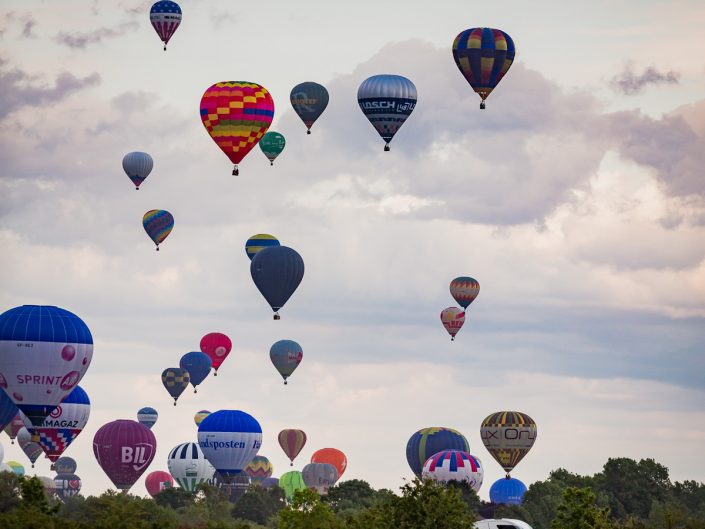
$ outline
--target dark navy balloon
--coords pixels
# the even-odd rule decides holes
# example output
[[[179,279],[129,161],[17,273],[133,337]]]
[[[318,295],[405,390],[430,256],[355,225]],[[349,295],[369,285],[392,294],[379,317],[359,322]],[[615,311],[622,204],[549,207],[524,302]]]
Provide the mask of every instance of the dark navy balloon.
[[[0,430],[4,429],[12,420],[19,412],[18,408],[6,394],[4,391],[0,390]]]
[[[513,504],[518,505],[522,504],[524,495],[527,491],[527,488],[523,482],[515,478],[499,478],[491,487],[489,493],[491,502],[497,504]]]
[[[188,385],[190,380],[190,374],[186,370],[179,368],[168,368],[162,372],[162,382],[165,388],[174,399],[174,406],[176,406],[176,402]]]
[[[414,473],[417,477],[421,477],[424,463],[432,456],[445,450],[460,450],[466,452],[470,450],[468,441],[462,434],[453,429],[442,427],[433,427],[420,430],[412,435],[407,444],[406,450],[407,462]]]
[[[51,470],[56,472],[58,474],[72,474],[76,472],[77,468],[77,463],[73,458],[64,456],[56,460],[56,462],[51,466]]]
[[[253,281],[274,312],[274,320],[280,319],[278,312],[291,296],[299,285],[304,275],[304,262],[300,255],[294,250],[285,246],[263,247],[252,260],[250,268]]]
[[[290,96],[291,103],[295,111],[307,127],[307,133],[310,134],[310,129],[326,108],[329,102],[329,94],[325,87],[315,82],[305,82],[295,86],[292,90]]]
[[[151,407],[144,407],[137,411],[137,418],[139,423],[151,429],[156,423],[158,419],[158,414],[157,410]]]
[[[194,388],[194,393],[197,393],[196,386],[203,382],[210,372],[212,365],[212,360],[208,355],[199,351],[197,352],[190,352],[182,356],[180,360],[180,366],[183,370],[188,371],[190,378],[190,382]]]

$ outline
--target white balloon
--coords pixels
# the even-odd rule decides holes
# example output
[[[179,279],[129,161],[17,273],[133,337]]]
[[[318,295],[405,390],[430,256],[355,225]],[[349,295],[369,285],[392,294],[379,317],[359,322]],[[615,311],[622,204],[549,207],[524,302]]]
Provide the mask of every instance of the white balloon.
[[[152,171],[153,167],[153,159],[149,154],[142,152],[130,152],[123,157],[122,165],[125,172],[135,185],[137,189]]]
[[[197,443],[182,443],[171,450],[167,460],[167,464],[169,472],[182,489],[190,492],[194,492],[198,485],[212,479],[215,472],[215,469],[205,457]]]
[[[422,478],[444,483],[451,481],[466,481],[477,493],[482,485],[484,474],[483,466],[479,458],[461,450],[446,450],[433,455],[425,462],[422,472]]]

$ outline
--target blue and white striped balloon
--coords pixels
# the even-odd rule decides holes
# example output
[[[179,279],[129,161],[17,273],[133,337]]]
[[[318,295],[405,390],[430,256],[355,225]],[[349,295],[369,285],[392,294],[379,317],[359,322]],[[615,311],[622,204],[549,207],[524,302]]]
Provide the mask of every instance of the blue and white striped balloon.
[[[205,456],[215,469],[226,481],[240,473],[257,454],[261,446],[262,440],[262,430],[258,421],[250,415],[242,411],[236,410],[219,410],[207,416],[199,425],[198,434],[199,446]]]

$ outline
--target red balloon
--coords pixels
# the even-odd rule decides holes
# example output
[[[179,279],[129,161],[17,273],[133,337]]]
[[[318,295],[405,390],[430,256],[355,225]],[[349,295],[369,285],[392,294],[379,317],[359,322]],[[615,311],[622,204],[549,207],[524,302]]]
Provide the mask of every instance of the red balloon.
[[[347,458],[343,452],[334,448],[324,448],[316,451],[311,458],[311,463],[322,463],[329,464],[335,467],[338,473],[338,480],[343,474],[347,466]]]
[[[217,374],[217,369],[218,369],[230,352],[232,348],[232,343],[230,339],[227,335],[220,333],[214,332],[206,335],[200,340],[200,347],[201,351],[209,356],[212,361],[212,366]]]
[[[147,475],[145,481],[145,485],[149,494],[153,497],[162,491],[168,488],[172,488],[174,484],[174,481],[171,475],[165,471],[154,471]]]
[[[150,429],[135,421],[129,420],[117,420],[104,425],[96,432],[93,442],[93,449],[96,459],[103,470],[118,489],[127,491],[139,479],[154,458],[157,447],[156,438]]]

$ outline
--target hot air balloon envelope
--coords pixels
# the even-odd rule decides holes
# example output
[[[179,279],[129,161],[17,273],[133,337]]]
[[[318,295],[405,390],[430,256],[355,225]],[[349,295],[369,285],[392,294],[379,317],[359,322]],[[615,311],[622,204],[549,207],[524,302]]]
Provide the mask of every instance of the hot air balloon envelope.
[[[137,414],[137,418],[139,423],[151,429],[156,423],[158,418],[158,414],[157,410],[151,407],[144,407],[139,410]]]
[[[286,383],[287,378],[291,375],[298,366],[302,360],[303,355],[301,346],[297,343],[291,340],[280,340],[272,345],[270,349],[270,358],[275,367]]]
[[[169,393],[174,399],[174,405],[181,394],[185,390],[189,383],[190,379],[190,374],[186,370],[179,368],[168,368],[162,372],[162,383]]]
[[[307,439],[305,432],[299,429],[283,429],[278,435],[278,440],[281,447],[284,452],[293,464],[293,461],[300,452],[306,443]]]
[[[325,87],[315,82],[305,82],[295,86],[290,93],[290,99],[292,106],[297,114],[306,126],[310,135],[310,129],[326,108],[329,102],[329,94]]]
[[[155,243],[157,250],[159,250],[159,246],[168,236],[171,232],[174,226],[174,218],[171,213],[165,210],[155,210],[157,209],[146,212],[143,216],[143,227],[150,238]]]
[[[333,465],[336,469],[338,475],[337,479],[341,478],[345,471],[347,466],[347,458],[343,452],[334,448],[324,448],[316,451],[311,457],[311,463],[325,463]]]
[[[461,307],[465,309],[475,300],[479,293],[480,287],[478,281],[470,277],[462,276],[464,277],[458,277],[451,281],[449,289],[452,296]]]
[[[409,466],[417,477],[421,477],[423,465],[432,455],[445,450],[461,450],[469,453],[469,445],[467,440],[462,434],[455,430],[443,427],[432,427],[420,430],[412,435],[407,443],[406,454]]]
[[[170,473],[181,488],[189,492],[195,492],[198,485],[212,479],[214,475],[215,470],[205,457],[197,443],[182,443],[170,451],[167,462]]]
[[[243,471],[247,475],[251,478],[252,482],[256,483],[260,483],[265,479],[270,477],[273,472],[273,466],[267,457],[258,455],[250,461]]]
[[[302,474],[304,482],[308,488],[315,490],[321,495],[327,494],[329,488],[334,485],[338,478],[338,473],[334,466],[326,463],[309,463],[303,467]]]
[[[218,369],[230,353],[232,348],[232,343],[230,339],[227,335],[216,332],[205,335],[200,342],[200,347],[201,351],[209,356],[212,362],[212,366],[216,374]]]
[[[259,143],[260,148],[272,166],[274,161],[281,153],[284,150],[286,142],[284,136],[278,132],[268,131],[262,138]]]
[[[141,185],[151,172],[153,168],[153,159],[149,154],[142,152],[131,152],[123,156],[122,165],[125,172],[138,190],[140,185]]]
[[[279,479],[279,487],[284,490],[287,500],[291,501],[293,498],[296,491],[305,490],[307,487],[303,479],[302,473],[299,471],[290,471],[283,474]]]
[[[537,426],[533,419],[525,413],[510,411],[500,411],[492,414],[485,418],[481,426],[481,438],[485,446],[492,456],[508,474],[519,463],[532,447],[537,437]]]
[[[180,367],[189,373],[190,382],[194,388],[203,382],[210,372],[212,365],[212,359],[206,354],[197,350],[197,352],[190,352],[182,356],[180,360]]]
[[[497,504],[508,504],[521,505],[525,494],[527,492],[527,488],[523,482],[515,478],[499,478],[490,488],[489,494],[491,502]]]
[[[304,262],[300,255],[294,250],[285,246],[273,246],[260,250],[252,260],[250,268],[252,278],[256,286],[275,313],[275,319],[278,319],[278,310],[281,309],[299,285],[304,275]]]
[[[162,471],[152,471],[145,479],[145,486],[149,494],[153,497],[168,488],[172,488],[174,484],[174,481],[172,477],[168,472]]]
[[[465,482],[469,484],[472,489],[478,492],[483,482],[484,472],[482,465],[479,459],[461,450],[445,450],[430,457],[425,463],[422,472],[422,478],[429,479],[443,483],[447,483],[451,481]]]
[[[241,472],[245,467],[257,454],[262,442],[262,433],[261,426],[255,418],[245,412],[237,410],[220,410],[210,414],[199,424],[198,435],[199,445],[203,453],[219,474],[227,481]]]
[[[76,386],[45,419],[41,426],[34,428],[34,433],[39,435],[39,443],[48,458],[53,462],[57,461],[61,455],[82,431],[85,427],[89,418],[91,406],[88,395],[80,386]]]
[[[150,12],[150,22],[164,44],[164,50],[166,50],[166,46],[181,22],[182,16],[182,11],[178,4],[172,1],[166,0],[159,1],[152,5]]]
[[[464,310],[454,307],[448,307],[441,312],[440,317],[442,323],[446,330],[451,336],[452,341],[462,327],[465,321],[465,314]]]

